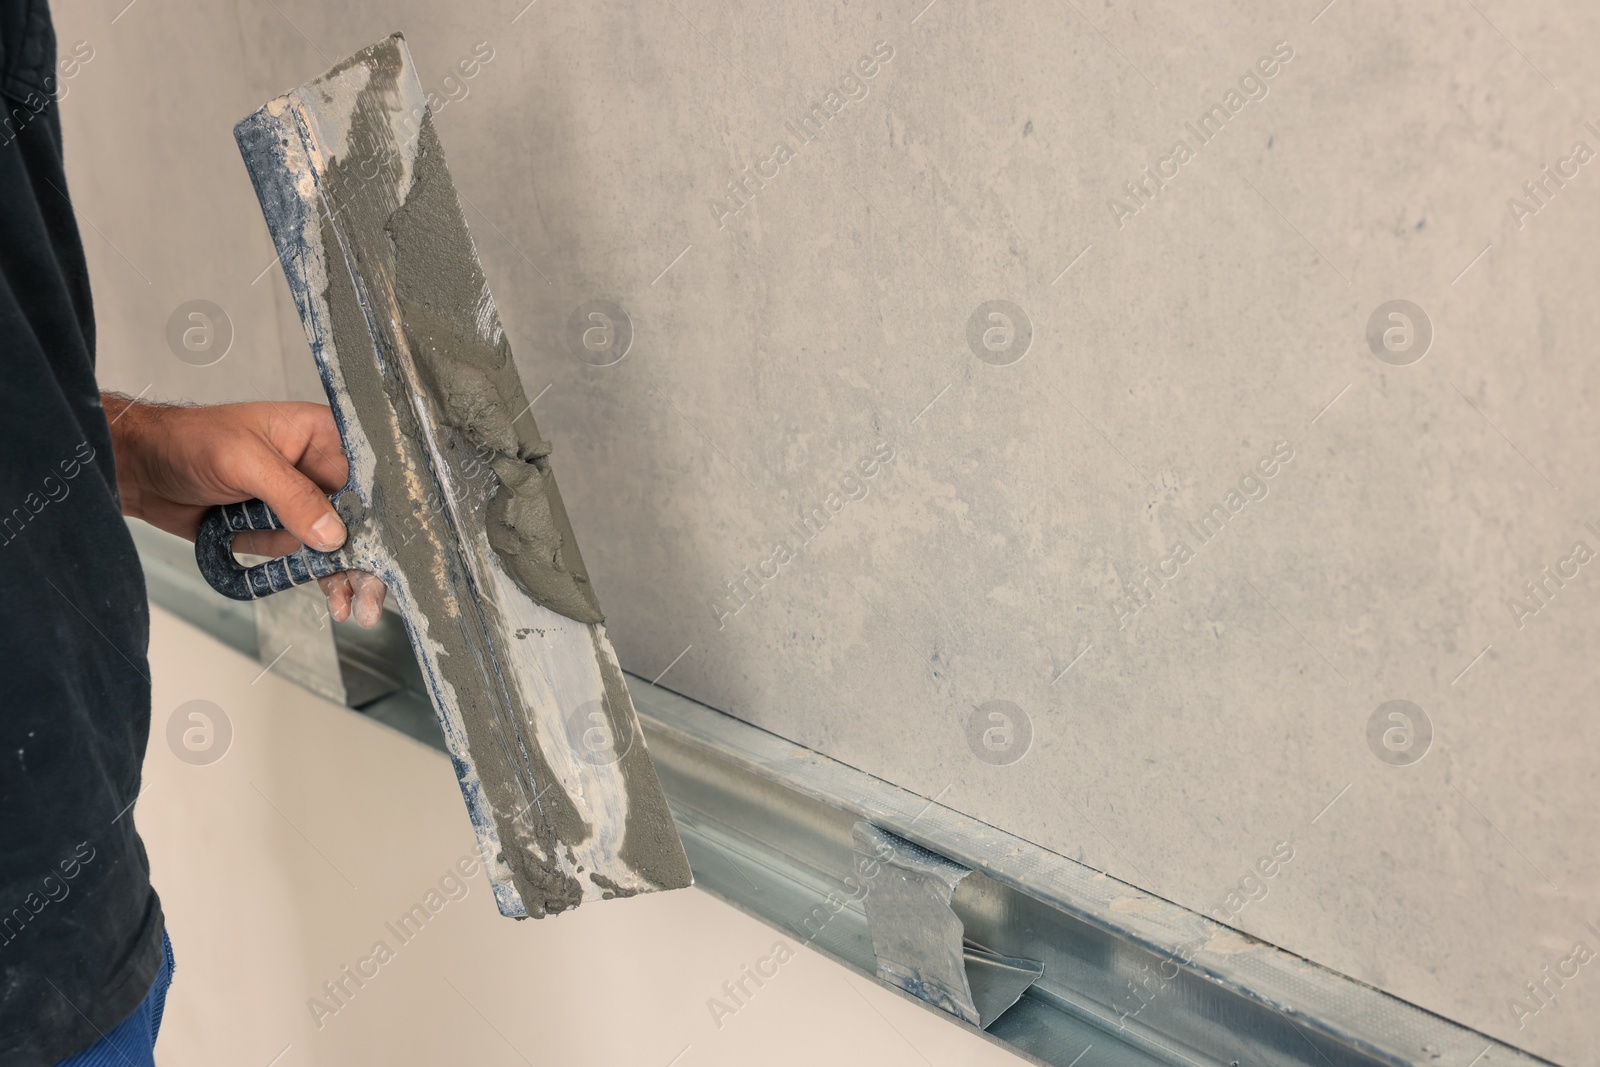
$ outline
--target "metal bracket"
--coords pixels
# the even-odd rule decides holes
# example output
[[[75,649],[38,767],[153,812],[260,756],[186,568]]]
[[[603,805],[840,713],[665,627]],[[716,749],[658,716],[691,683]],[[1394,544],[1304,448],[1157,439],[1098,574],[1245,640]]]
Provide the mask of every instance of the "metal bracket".
[[[965,938],[963,922],[951,905],[957,886],[972,870],[862,820],[855,824],[853,834],[856,869],[866,881],[864,902],[879,978],[971,1024],[987,1030],[1043,974],[1041,962],[994,953]]]
[[[255,616],[259,658],[272,671],[335,703],[345,704],[348,697],[332,627],[321,592],[313,585],[292,588],[277,596],[254,600],[252,604]]]

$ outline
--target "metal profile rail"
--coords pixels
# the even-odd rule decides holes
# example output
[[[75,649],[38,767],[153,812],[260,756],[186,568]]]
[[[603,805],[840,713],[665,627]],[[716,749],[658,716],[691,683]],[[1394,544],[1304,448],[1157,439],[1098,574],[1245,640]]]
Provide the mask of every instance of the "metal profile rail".
[[[871,976],[876,965],[861,898],[870,888],[852,868],[852,827],[861,819],[974,870],[957,888],[952,904],[971,938],[992,951],[1044,962],[1044,975],[988,1031],[988,1035],[1044,1063],[1069,1066],[1092,1045],[1095,1054],[1080,1067],[1110,1064],[1234,1065],[1439,1065],[1499,1067],[1547,1062],[935,803],[641,680],[631,679],[645,732],[702,887]]]
[[[648,744],[682,835],[699,886],[875,980],[878,963],[864,905],[874,886],[855,851],[854,830],[863,821],[969,869],[949,901],[975,948],[1043,964],[1042,975],[983,1034],[1035,1062],[1068,1067],[1345,1067],[1412,1064],[1422,1067],[1530,1067],[1548,1062],[1227,927],[1213,920],[632,675],[628,680]],[[342,623],[331,628],[349,692],[378,694],[356,709],[437,748],[443,745],[402,632],[365,633]],[[184,543],[146,529],[135,530],[153,601],[253,656],[259,655],[250,605],[222,603],[184,560]],[[971,1025],[941,1011],[952,1026]]]

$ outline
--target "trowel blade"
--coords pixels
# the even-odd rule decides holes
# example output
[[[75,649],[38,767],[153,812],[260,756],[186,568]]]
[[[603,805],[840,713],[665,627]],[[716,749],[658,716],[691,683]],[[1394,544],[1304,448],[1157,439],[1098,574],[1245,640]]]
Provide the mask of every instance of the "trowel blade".
[[[387,582],[423,669],[502,914],[538,917],[592,900],[688,886],[691,873],[549,469],[550,446],[538,436],[405,43],[398,34],[367,48],[243,120],[235,131],[350,457],[352,479],[339,507],[350,529],[349,557]]]

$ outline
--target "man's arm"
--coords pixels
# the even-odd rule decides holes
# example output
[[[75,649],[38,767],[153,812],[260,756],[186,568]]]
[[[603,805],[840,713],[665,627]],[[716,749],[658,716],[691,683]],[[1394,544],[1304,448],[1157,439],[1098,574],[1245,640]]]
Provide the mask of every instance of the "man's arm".
[[[303,402],[253,402],[200,407],[182,407],[140,402],[112,392],[101,394],[112,436],[122,512],[193,541],[203,514],[214,505],[260,497],[281,519],[288,532],[257,535],[240,547],[259,554],[280,556],[302,545],[329,552],[343,544],[347,531],[326,496],[347,481],[348,463],[329,407]],[[354,615],[359,624],[370,627],[379,621],[385,589],[380,579],[360,572],[345,572],[320,581],[334,618],[341,621]]]

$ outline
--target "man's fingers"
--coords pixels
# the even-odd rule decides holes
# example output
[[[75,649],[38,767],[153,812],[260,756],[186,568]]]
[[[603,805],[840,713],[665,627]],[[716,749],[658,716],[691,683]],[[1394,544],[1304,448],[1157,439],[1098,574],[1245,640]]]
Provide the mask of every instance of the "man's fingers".
[[[375,627],[381,619],[386,587],[380,578],[362,571],[345,571],[317,581],[328,600],[330,613],[335,620],[341,622],[353,617],[358,624],[369,629]]]
[[[319,587],[327,598],[330,614],[335,621],[343,622],[350,617],[353,594],[351,579],[352,572],[341,572],[318,580]]]
[[[305,544],[320,551],[331,551],[344,543],[347,531],[322,489],[263,441],[244,474],[245,489],[261,499],[277,514],[289,532]]]
[[[349,573],[353,590],[353,603],[351,611],[358,624],[367,629],[375,628],[381,619],[386,587],[380,578],[364,572],[353,571]]]

